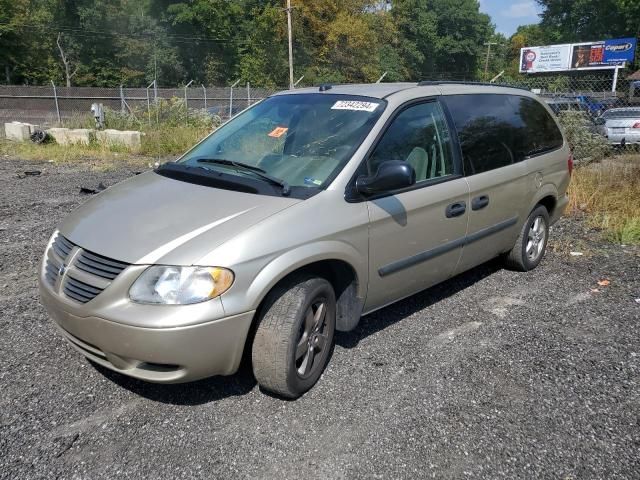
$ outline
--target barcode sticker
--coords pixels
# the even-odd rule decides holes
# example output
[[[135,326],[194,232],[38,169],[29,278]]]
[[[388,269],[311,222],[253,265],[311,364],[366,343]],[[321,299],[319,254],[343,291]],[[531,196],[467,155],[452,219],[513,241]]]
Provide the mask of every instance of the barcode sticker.
[[[363,111],[372,112],[376,109],[379,104],[378,103],[359,101],[337,101],[330,109],[340,110]]]

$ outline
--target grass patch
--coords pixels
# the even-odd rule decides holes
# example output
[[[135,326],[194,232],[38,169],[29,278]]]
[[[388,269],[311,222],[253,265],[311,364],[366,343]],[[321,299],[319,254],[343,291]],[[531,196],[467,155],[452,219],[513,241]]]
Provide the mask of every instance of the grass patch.
[[[601,229],[607,239],[617,243],[626,244],[640,244],[640,155],[627,155],[606,159],[600,162],[576,168],[569,189],[571,212],[586,212],[588,216],[588,222],[590,226]]]
[[[63,146],[52,142],[44,144],[36,144],[29,142],[21,143],[0,139],[0,154],[25,160],[46,161],[52,161],[56,163],[72,163],[85,162],[108,165],[116,165],[122,162],[147,165],[156,161],[175,158],[183,153],[211,132],[211,129],[188,126],[166,126],[162,125],[144,131],[141,140],[141,148],[137,153],[131,153],[126,147],[115,145],[107,145],[92,141],[89,145],[73,145]]]
[[[124,163],[146,165],[156,161],[173,159],[185,152],[216,128],[220,123],[220,119],[212,116],[201,110],[187,110],[182,99],[161,100],[152,105],[150,111],[144,106],[125,113],[105,108],[105,120],[106,128],[121,130],[137,130],[142,132],[140,151],[133,153],[123,146],[102,144],[97,142],[92,142],[88,145],[77,145],[61,146],[52,141],[39,145],[29,142],[17,143],[0,139],[0,154],[27,160],[44,161],[52,161],[56,163],[65,163],[82,162],[99,165],[106,168]],[[65,119],[63,126],[69,128],[95,128],[94,119],[87,113]]]

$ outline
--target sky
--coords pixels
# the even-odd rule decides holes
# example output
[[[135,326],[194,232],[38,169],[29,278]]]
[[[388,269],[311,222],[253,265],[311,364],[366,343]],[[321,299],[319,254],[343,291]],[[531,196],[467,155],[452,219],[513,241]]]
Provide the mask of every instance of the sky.
[[[514,33],[519,25],[538,23],[540,20],[538,14],[541,10],[535,0],[480,0],[480,11],[490,15],[497,31],[504,34],[508,37]]]

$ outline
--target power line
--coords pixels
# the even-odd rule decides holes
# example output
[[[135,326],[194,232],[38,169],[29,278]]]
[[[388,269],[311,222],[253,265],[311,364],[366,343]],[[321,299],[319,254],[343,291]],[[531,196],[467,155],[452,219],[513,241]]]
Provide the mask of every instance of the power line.
[[[161,35],[175,40],[196,41],[205,41],[212,42],[229,43],[238,41],[232,38],[220,38],[200,36],[193,36],[169,33],[165,32],[157,33],[135,33],[99,30],[95,30],[66,26],[27,24],[21,24],[16,27],[23,28],[27,28],[44,30],[54,32],[65,32],[77,34],[79,37],[83,34],[91,35],[94,39],[96,35],[122,36],[146,38]],[[0,22],[0,26],[5,25],[14,25],[8,22]]]

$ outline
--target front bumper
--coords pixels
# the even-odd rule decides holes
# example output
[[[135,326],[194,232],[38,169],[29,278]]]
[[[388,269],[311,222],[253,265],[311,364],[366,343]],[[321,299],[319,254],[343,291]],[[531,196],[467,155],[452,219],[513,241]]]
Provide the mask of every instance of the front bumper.
[[[112,321],[96,316],[81,316],[69,312],[65,302],[40,281],[41,301],[63,335],[72,347],[94,362],[112,370],[142,380],[159,383],[177,383],[191,381],[215,375],[229,375],[235,373],[239,366],[248,332],[254,315],[254,311],[189,326],[160,328],[146,328]],[[157,306],[159,315],[168,307]],[[178,306],[171,306],[173,317]]]

